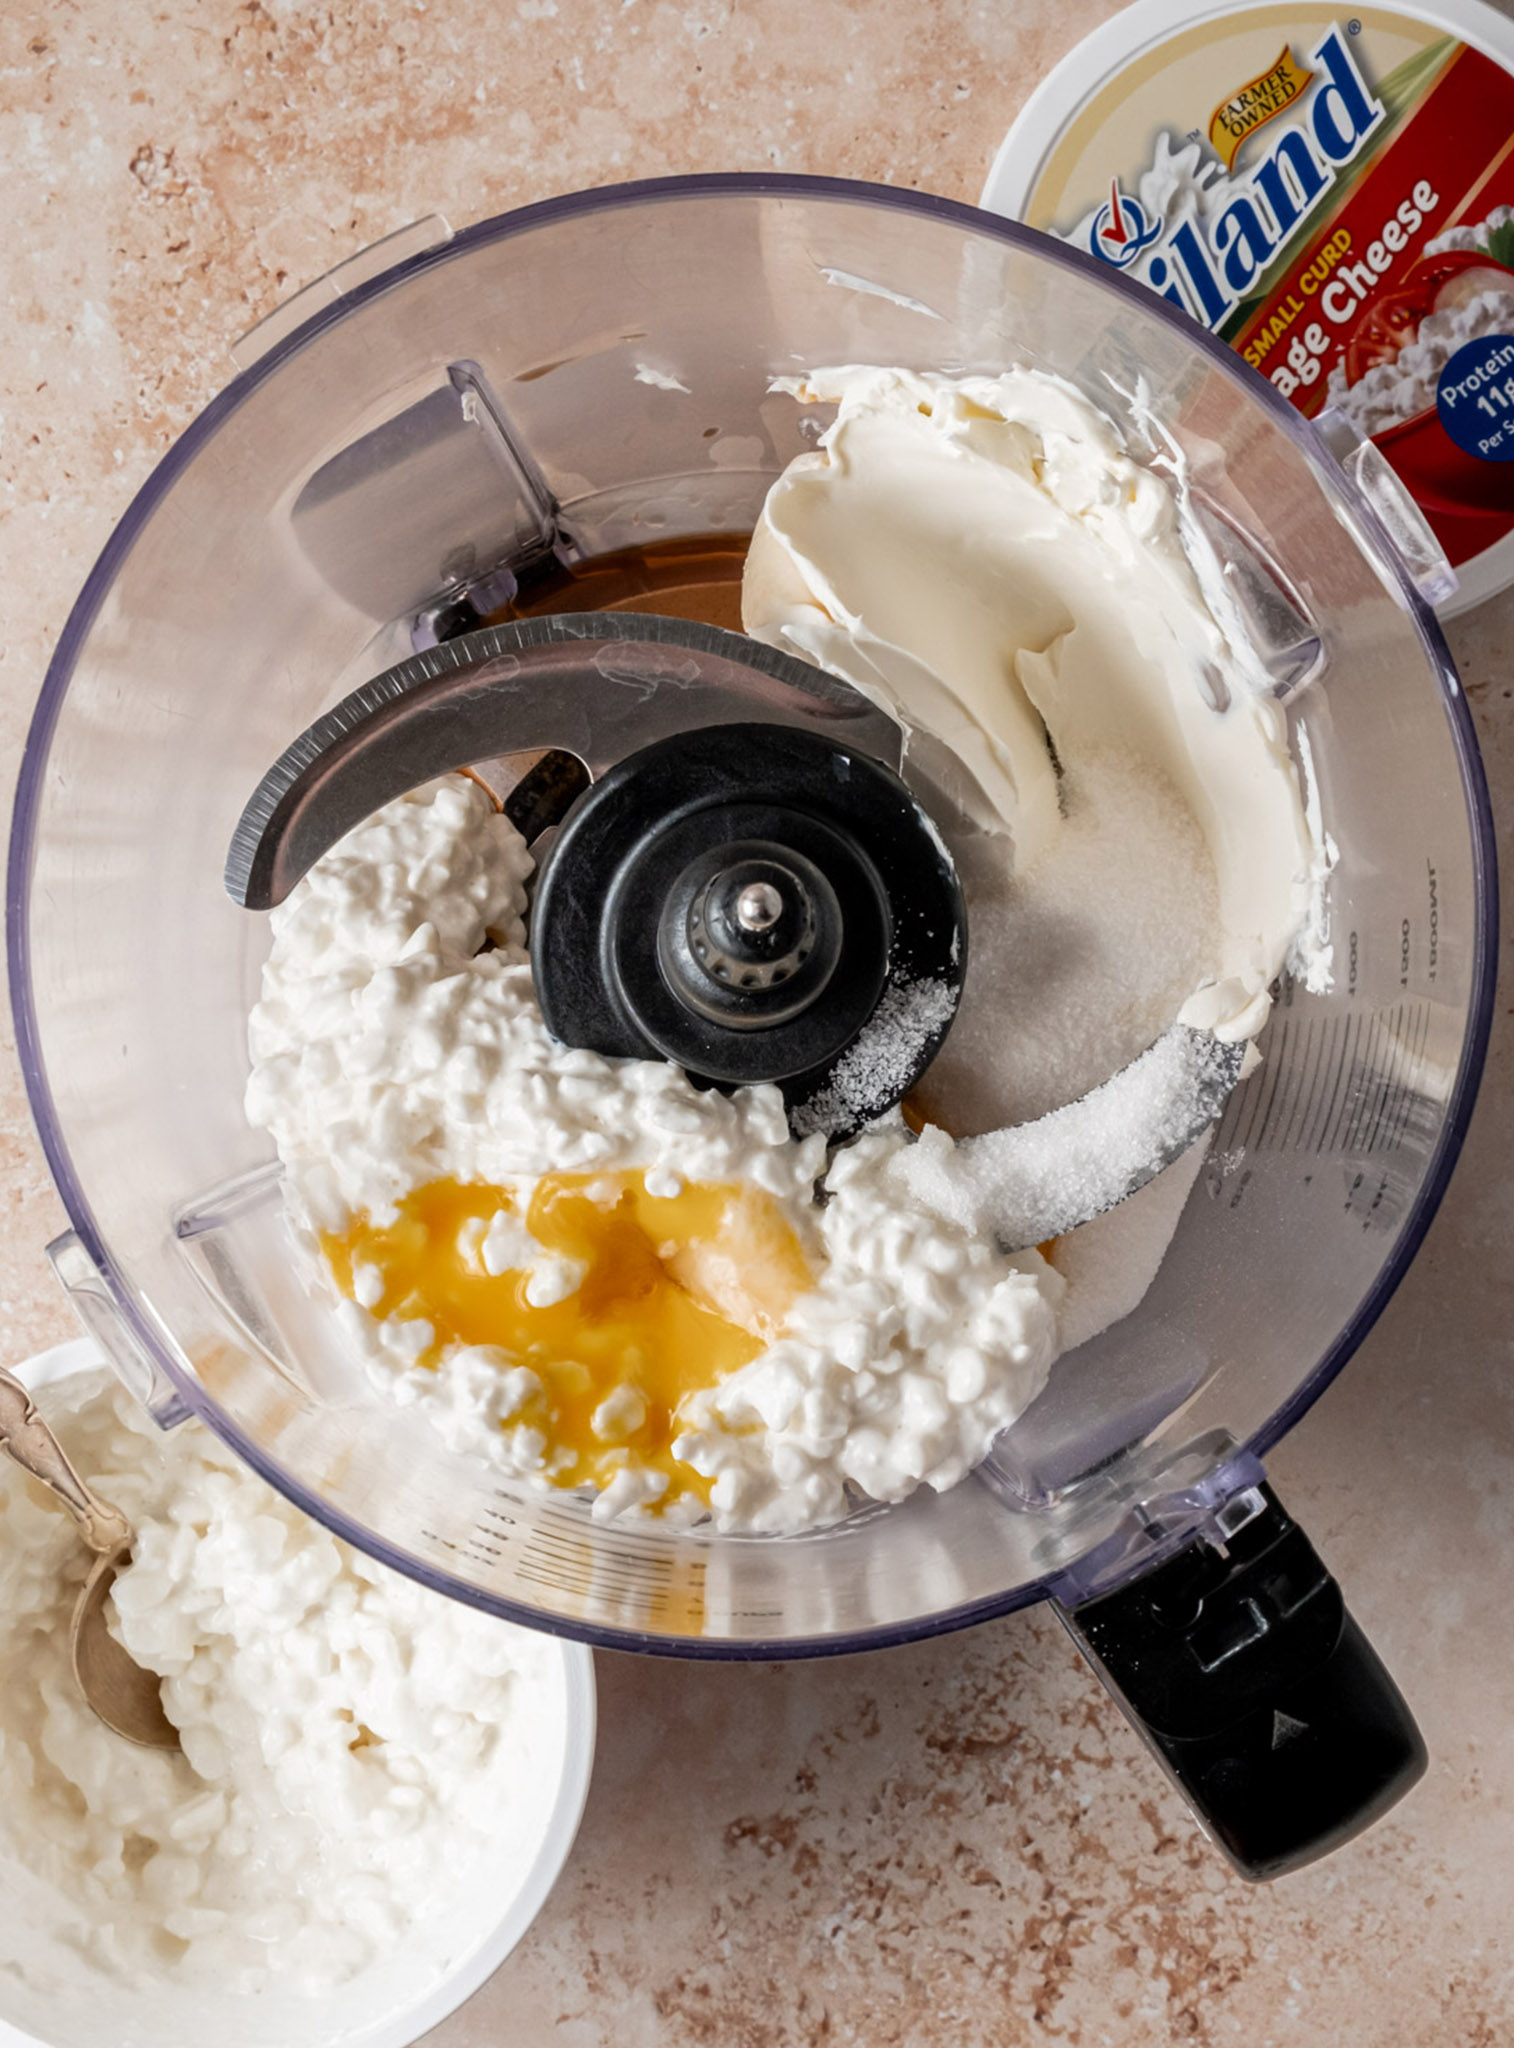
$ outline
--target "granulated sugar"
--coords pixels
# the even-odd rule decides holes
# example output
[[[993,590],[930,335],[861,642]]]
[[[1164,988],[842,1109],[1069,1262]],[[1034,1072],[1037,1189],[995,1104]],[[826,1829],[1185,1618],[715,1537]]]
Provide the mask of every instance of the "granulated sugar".
[[[1217,1113],[1239,1073],[1243,1047],[1222,1045],[1207,1035],[1175,1025],[1126,1069],[1087,1096],[1035,1121],[956,1142],[940,1129],[925,1129],[917,1143],[892,1161],[888,1173],[904,1198],[975,1232],[988,1235],[1017,1250],[1060,1234],[1114,1206],[1185,1150]]]
[[[1207,1136],[1126,1201],[1057,1240],[1051,1254],[1052,1263],[1069,1285],[1059,1320],[1059,1338],[1065,1352],[1073,1350],[1113,1326],[1140,1305],[1162,1263],[1209,1147]]]
[[[824,1089],[789,1113],[795,1134],[802,1137],[816,1131],[850,1130],[879,1116],[899,1098],[918,1066],[922,1052],[951,1019],[955,999],[953,990],[942,980],[921,980],[888,988],[872,1018],[835,1067]]]
[[[958,1016],[947,1040],[916,1094],[925,1115],[961,1136],[1037,1119],[1096,1088],[1154,1044],[1195,986],[1214,973],[1220,951],[1214,873],[1206,842],[1190,811],[1161,774],[1136,759],[1096,751],[1084,755],[1060,783],[1066,823],[1053,848],[1025,875],[1013,875],[1007,842],[986,836],[953,846],[971,906],[971,953]]]

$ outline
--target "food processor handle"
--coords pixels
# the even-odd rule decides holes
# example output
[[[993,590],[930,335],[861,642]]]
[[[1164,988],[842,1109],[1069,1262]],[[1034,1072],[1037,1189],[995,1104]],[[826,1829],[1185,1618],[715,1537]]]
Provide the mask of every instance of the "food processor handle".
[[[1069,1607],[1055,1602],[1063,1623],[1239,1873],[1253,1882],[1276,1877],[1326,1854],[1370,1825],[1410,1789],[1426,1769],[1427,1750],[1405,1701],[1345,1605],[1339,1587],[1269,1487],[1261,1486],[1259,1512],[1228,1536],[1192,1540],[1163,1563],[1113,1590]]]

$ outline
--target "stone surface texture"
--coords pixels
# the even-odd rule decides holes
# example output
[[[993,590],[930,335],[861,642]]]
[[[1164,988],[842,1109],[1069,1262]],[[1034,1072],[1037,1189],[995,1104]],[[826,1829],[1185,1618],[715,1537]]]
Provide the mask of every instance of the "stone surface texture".
[[[1327,1862],[1267,1888],[1244,1886],[1206,1845],[1128,1728],[1042,1611],[884,1655],[749,1669],[601,1656],[602,1731],[595,1783],[573,1860],[539,1923],[493,1982],[428,2040],[431,2048],[809,2048],[1029,2048],[1222,2048],[1495,2048],[1514,2040],[1514,1646],[1508,1586],[1514,1543],[1514,1284],[1514,999],[1504,990],[1479,1112],[1456,1180],[1414,1270],[1353,1364],[1270,1462],[1279,1489],[1314,1537],[1419,1713],[1433,1758],[1427,1779],[1384,1823]],[[8,790],[47,658],[83,576],[142,479],[230,372],[226,345],[283,298],[368,242],[434,209],[457,225],[561,191],[644,175],[764,167],[866,177],[972,199],[1008,122],[1045,70],[1110,10],[1091,0],[363,0],[342,6],[234,0],[9,0],[0,13],[0,162],[6,167],[0,449],[0,746]],[[62,1224],[8,1043],[0,1067],[0,1355],[14,1359],[74,1333],[42,1248]],[[1451,627],[1487,759],[1504,850],[1514,818],[1514,591]]]

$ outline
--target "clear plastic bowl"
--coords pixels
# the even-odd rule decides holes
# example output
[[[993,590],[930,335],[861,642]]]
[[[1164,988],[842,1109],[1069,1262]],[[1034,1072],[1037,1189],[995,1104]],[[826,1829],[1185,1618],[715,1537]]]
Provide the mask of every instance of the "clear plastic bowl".
[[[54,1250],[60,1272],[127,1377],[165,1422],[192,1408],[291,1499],[388,1564],[504,1616],[620,1647],[763,1657],[894,1643],[1133,1571],[1182,1503],[1223,1503],[1342,1366],[1402,1276],[1445,1185],[1469,1116],[1490,1020],[1495,902],[1489,812],[1470,721],[1445,644],[1369,503],[1310,427],[1235,357],[1157,299],[1016,225],[922,194],[809,179],[739,176],[612,189],[550,202],[470,228],[331,298],[239,375],[163,460],[107,547],[66,627],[41,697],[22,772],[12,841],[10,958],[21,1053],[39,1129],[74,1229]],[[244,1122],[245,1029],[267,933],[223,893],[221,867],[241,807],[268,765],[320,710],[412,647],[434,609],[561,535],[584,557],[655,537],[749,529],[771,480],[824,423],[769,384],[808,365],[850,360],[991,371],[1026,363],[1068,378],[1139,436],[1148,407],[1268,635],[1279,695],[1308,730],[1323,813],[1340,851],[1329,894],[1337,984],[1324,996],[1284,983],[1259,1075],[1235,1097],[1156,1283],[1135,1314],[1059,1363],[1045,1392],[978,1475],[946,1495],[866,1511],[815,1535],[765,1542],[591,1524],[584,1502],[520,1489],[434,1443],[339,1354],[327,1316],[291,1275],[267,1140]]]

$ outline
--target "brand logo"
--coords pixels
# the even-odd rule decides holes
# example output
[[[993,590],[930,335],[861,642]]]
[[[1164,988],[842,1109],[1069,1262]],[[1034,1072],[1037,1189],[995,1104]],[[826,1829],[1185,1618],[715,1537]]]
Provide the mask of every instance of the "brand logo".
[[[1210,128],[1234,110],[1244,130],[1232,140],[1226,131],[1227,171],[1242,143],[1278,113],[1296,109],[1297,117],[1278,132],[1266,154],[1239,178],[1197,163],[1197,137],[1182,181],[1170,190],[1159,181],[1161,211],[1125,196],[1115,179],[1109,201],[1069,236],[1121,270],[1139,264],[1132,274],[1211,330],[1219,331],[1322,202],[1388,116],[1358,69],[1339,26],[1333,26],[1309,54],[1309,69],[1297,63],[1288,49],[1267,74],[1217,109]],[[1276,105],[1265,105],[1261,87],[1269,80]],[[1257,96],[1244,107],[1245,94],[1254,90]]]
[[[1160,236],[1163,224],[1160,215],[1149,222],[1139,200],[1122,194],[1117,177],[1111,181],[1110,199],[1095,215],[1089,230],[1089,245],[1093,253],[1116,268],[1125,269]]]
[[[1275,63],[1217,106],[1210,117],[1207,129],[1209,143],[1221,160],[1227,173],[1232,171],[1238,153],[1248,139],[1302,97],[1315,74],[1299,65],[1289,46],[1285,45]]]

